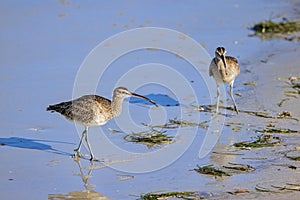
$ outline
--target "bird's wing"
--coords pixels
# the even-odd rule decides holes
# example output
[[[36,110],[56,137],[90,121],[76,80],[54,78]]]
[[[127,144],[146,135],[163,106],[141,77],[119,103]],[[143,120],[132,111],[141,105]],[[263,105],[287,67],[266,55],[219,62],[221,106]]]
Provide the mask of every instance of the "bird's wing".
[[[79,119],[79,118],[85,121],[92,120],[92,118],[95,118],[95,116],[104,116],[105,112],[110,112],[110,100],[107,99],[96,95],[86,95],[72,101],[71,111],[72,115],[75,119]]]
[[[209,76],[213,76],[213,71],[212,71],[214,63],[214,59],[213,59],[210,64],[209,69]]]
[[[237,64],[238,64],[238,60],[234,57],[228,56],[226,56],[226,59],[230,60],[236,63]]]

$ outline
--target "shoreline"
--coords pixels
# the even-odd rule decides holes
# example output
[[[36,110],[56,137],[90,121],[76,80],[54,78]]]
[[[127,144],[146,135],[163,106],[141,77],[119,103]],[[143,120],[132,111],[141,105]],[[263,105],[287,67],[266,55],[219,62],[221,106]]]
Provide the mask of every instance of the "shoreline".
[[[215,188],[211,191],[217,195],[208,199],[276,199],[297,199],[299,195],[299,191],[267,192],[262,192],[255,189],[255,186],[260,183],[264,184],[268,183],[276,185],[276,183],[300,183],[299,170],[300,166],[298,162],[285,157],[285,153],[293,151],[300,155],[299,145],[300,143],[300,137],[299,133],[290,133],[286,134],[274,133],[255,133],[255,129],[259,127],[264,129],[271,125],[275,129],[285,128],[300,131],[300,122],[296,120],[284,119],[266,119],[243,114],[226,119],[227,123],[237,123],[245,124],[247,130],[240,133],[247,133],[249,139],[257,136],[261,134],[266,135],[272,135],[280,137],[282,141],[280,145],[273,147],[265,147],[246,151],[240,150],[236,153],[246,153],[243,157],[258,158],[260,157],[269,158],[265,161],[243,160],[242,157],[236,156],[238,163],[250,164],[257,167],[256,173],[255,171],[244,176],[249,181],[243,182],[239,180],[235,183],[225,181],[211,185]],[[259,51],[256,55],[249,56],[247,60],[241,60],[241,74],[239,80],[235,87],[234,93],[240,93],[240,97],[236,96],[237,103],[240,109],[248,111],[248,110],[261,112],[262,111],[274,116],[285,111],[291,113],[292,117],[300,120],[300,103],[299,99],[300,95],[293,97],[286,96],[285,92],[291,90],[288,79],[291,76],[300,77],[300,49],[299,42],[278,41],[278,40],[273,41],[265,41],[264,48]],[[246,194],[224,194],[224,191],[233,191],[235,190],[247,190]],[[244,86],[248,82],[255,82],[257,86]],[[281,106],[277,105],[284,99],[289,99]],[[290,169],[282,166],[293,166],[297,169]],[[231,105],[230,98],[227,102]]]

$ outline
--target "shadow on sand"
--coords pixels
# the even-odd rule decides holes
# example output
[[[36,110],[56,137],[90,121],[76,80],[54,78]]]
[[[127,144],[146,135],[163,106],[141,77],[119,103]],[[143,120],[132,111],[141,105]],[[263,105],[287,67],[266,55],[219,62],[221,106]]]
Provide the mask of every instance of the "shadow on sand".
[[[167,107],[174,106],[179,106],[179,102],[175,99],[172,98],[167,95],[163,94],[149,94],[144,96],[152,100],[156,103],[161,106]],[[131,103],[137,104],[141,104],[152,105],[152,104],[142,99],[132,98],[130,98],[129,101]]]
[[[43,143],[57,143],[74,144],[72,143],[62,142],[58,141],[40,140],[31,139],[25,138],[15,137],[12,137],[8,138],[0,138],[0,145],[3,146],[7,146],[24,149],[30,149],[43,151],[57,154],[61,155],[72,156],[72,154],[55,149],[53,149],[51,145],[45,144]]]

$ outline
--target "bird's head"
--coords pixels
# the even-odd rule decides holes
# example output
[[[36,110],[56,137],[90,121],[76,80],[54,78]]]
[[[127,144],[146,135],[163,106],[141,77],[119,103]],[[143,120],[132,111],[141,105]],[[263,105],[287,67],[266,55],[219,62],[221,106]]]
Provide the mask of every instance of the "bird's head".
[[[226,64],[225,57],[226,51],[227,50],[223,47],[218,47],[215,52],[216,59],[217,57],[218,59],[222,60],[223,63],[226,70],[227,65],[226,67]]]
[[[124,87],[119,87],[114,90],[114,97],[117,98],[123,99],[125,98],[134,97],[143,99],[151,103],[157,107],[158,107],[158,105],[150,99],[141,95],[131,92],[126,88]]]
[[[121,98],[127,98],[132,96],[132,94],[127,88],[123,87],[119,87],[115,89],[114,92],[114,96]]]

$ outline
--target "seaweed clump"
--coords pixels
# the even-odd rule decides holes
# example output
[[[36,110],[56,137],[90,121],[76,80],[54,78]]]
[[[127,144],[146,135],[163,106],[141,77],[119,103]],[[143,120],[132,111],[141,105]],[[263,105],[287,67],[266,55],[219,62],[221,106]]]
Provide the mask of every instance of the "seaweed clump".
[[[270,135],[259,135],[256,140],[251,142],[247,141],[235,143],[234,145],[235,147],[250,148],[255,148],[270,147],[275,146],[280,144],[281,140],[279,137]]]
[[[181,192],[174,192],[156,193],[148,193],[143,195],[142,194],[140,198],[143,200],[152,200],[165,199],[172,198],[189,199],[201,199],[198,194],[197,192],[191,191],[185,191]]]
[[[267,133],[272,133],[283,134],[296,133],[300,133],[300,131],[296,130],[294,130],[286,128],[268,128],[266,129],[260,130],[256,130],[256,132]]]
[[[297,32],[300,32],[300,22],[296,21],[291,21],[275,22],[271,20],[267,20],[267,21],[262,22],[254,25],[251,29],[257,33],[258,34],[289,34]]]
[[[193,169],[197,172],[201,174],[204,174],[216,176],[231,176],[230,174],[220,169],[218,169],[212,165],[208,165],[201,167],[202,166],[197,166],[197,168]]]
[[[214,165],[198,166],[197,164],[197,168],[193,170],[201,174],[211,175],[216,177],[219,176],[219,177],[226,176],[231,176],[233,175],[242,173],[247,172],[255,171],[255,168],[251,166],[246,164],[242,164],[232,163],[229,162],[228,164],[223,166],[219,168],[212,166]]]
[[[258,36],[262,38],[263,39],[268,39],[279,38],[284,39],[288,41],[293,41],[295,40],[299,42],[300,40],[300,36],[296,34],[300,32],[300,21],[288,21],[287,19],[283,19],[281,22],[277,22],[270,20],[265,21],[258,23],[251,27],[249,28],[255,32],[254,34],[249,36]]]
[[[176,129],[182,127],[193,127],[197,126],[202,128],[204,129],[208,129],[208,125],[206,125],[207,121],[202,122],[198,123],[194,122],[189,122],[184,120],[180,120],[176,117],[173,119],[169,119],[169,122],[162,125],[151,125],[143,123],[144,126],[147,126],[153,129]]]
[[[153,130],[150,132],[142,132],[129,134],[124,137],[125,140],[129,142],[132,142],[146,145],[149,149],[150,148],[154,146],[165,144],[169,144],[173,142],[174,137],[168,135],[163,132]]]

